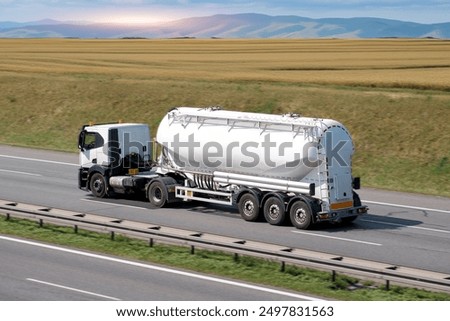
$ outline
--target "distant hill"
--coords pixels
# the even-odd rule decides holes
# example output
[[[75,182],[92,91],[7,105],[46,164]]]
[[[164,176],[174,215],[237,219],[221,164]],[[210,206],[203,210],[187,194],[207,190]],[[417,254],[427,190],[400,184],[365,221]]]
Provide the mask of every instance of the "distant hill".
[[[353,38],[426,38],[450,38],[450,23],[424,24],[394,20],[375,18],[334,18],[314,19],[296,16],[272,16],[260,14],[236,14],[232,15],[217,15],[182,19],[158,24],[115,24],[80,22],[65,22],[46,19],[39,21],[26,23],[8,22],[0,22],[0,37],[7,38],[36,38],[59,37],[96,38],[123,38],[127,37],[162,38],[188,37],[203,38]]]

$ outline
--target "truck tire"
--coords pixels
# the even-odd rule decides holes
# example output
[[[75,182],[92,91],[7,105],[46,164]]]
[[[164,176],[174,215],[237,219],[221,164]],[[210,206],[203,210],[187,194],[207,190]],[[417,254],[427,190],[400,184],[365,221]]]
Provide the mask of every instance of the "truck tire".
[[[248,192],[241,196],[239,200],[238,205],[239,212],[242,218],[247,221],[256,221],[259,219],[260,213],[259,201],[257,197],[252,193]]]
[[[285,205],[281,198],[274,196],[270,196],[264,203],[264,216],[267,222],[272,225],[281,225],[286,221]]]
[[[151,184],[148,190],[148,198],[150,202],[153,206],[161,208],[162,207],[166,204],[167,200],[167,194],[166,187],[164,183],[158,180]]]
[[[107,196],[107,183],[105,178],[102,174],[98,173],[94,173],[91,177],[90,179],[89,186],[92,193],[95,197],[99,198],[103,198]]]
[[[311,210],[309,205],[303,201],[299,200],[298,200],[291,206],[290,213],[290,218],[292,225],[298,229],[308,229],[310,226],[312,222],[312,215]]]

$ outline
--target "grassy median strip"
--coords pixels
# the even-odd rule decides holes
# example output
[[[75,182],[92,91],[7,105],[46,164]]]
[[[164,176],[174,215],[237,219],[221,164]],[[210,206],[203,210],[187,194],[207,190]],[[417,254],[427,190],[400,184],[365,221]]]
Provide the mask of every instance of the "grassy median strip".
[[[200,272],[228,278],[237,279],[253,283],[281,288],[336,300],[365,300],[370,301],[407,300],[411,301],[418,300],[450,300],[450,294],[432,292],[410,288],[391,286],[390,290],[386,291],[383,285],[379,285],[366,281],[361,281],[356,278],[338,274],[334,282],[330,273],[290,265],[286,265],[284,272],[280,268],[280,263],[262,259],[245,256],[240,256],[236,259],[234,255],[221,252],[197,249],[193,255],[188,247],[155,243],[151,248],[147,242],[116,235],[113,241],[108,234],[79,230],[75,234],[73,228],[45,224],[41,227],[35,222],[29,220],[12,218],[6,220],[4,216],[0,216],[0,234],[9,235],[80,249],[136,260]]]

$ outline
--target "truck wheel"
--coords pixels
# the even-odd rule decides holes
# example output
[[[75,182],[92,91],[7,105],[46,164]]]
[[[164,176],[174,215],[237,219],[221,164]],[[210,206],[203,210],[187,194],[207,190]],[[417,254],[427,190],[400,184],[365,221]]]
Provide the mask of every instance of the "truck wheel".
[[[107,196],[107,185],[105,177],[102,174],[98,173],[94,173],[91,178],[90,180],[90,184],[89,186],[91,191],[94,196],[99,198],[103,198]]]
[[[290,214],[291,224],[298,229],[308,229],[310,226],[312,222],[312,215],[310,207],[303,201],[296,201],[292,206],[290,210]]]
[[[160,208],[164,206],[166,204],[167,200],[166,186],[161,182],[160,181],[156,181],[150,185],[148,192],[148,198],[151,204],[155,206]]]
[[[279,198],[275,196],[273,196],[268,198],[264,204],[264,216],[267,222],[271,224],[272,225],[282,225],[285,221],[286,217],[285,212],[285,206],[283,201]]]
[[[259,219],[260,209],[258,200],[256,196],[251,193],[245,193],[240,199],[238,203],[238,206],[239,212],[242,218],[247,221],[256,221]]]

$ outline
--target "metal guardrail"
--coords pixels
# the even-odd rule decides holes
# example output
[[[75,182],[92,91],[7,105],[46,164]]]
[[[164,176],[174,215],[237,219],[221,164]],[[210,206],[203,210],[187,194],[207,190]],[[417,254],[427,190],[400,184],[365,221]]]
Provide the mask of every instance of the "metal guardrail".
[[[281,263],[281,270],[284,270],[286,263],[329,271],[331,271],[333,279],[337,272],[353,275],[372,280],[385,282],[387,290],[391,282],[407,286],[436,290],[450,293],[450,274],[446,274],[435,272],[398,266],[372,261],[340,256],[326,253],[288,247],[284,246],[229,237],[200,232],[120,219],[87,213],[76,212],[22,203],[18,203],[0,199],[0,213],[8,219],[13,216],[38,221],[41,226],[45,222],[65,226],[72,226],[76,233],[81,228],[111,234],[112,240],[116,234],[148,240],[150,246],[153,246],[155,240],[189,246],[193,254],[196,247],[218,250],[225,252],[234,253],[235,256],[242,255],[254,256],[277,261]]]

